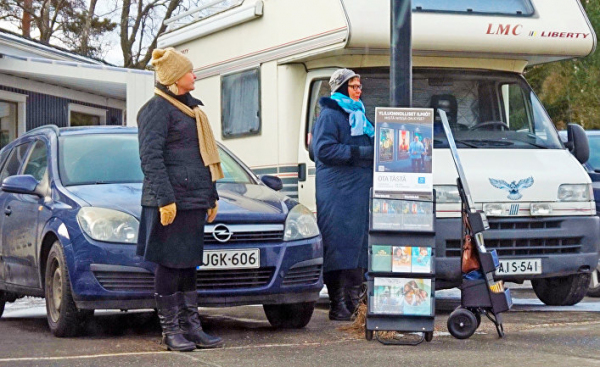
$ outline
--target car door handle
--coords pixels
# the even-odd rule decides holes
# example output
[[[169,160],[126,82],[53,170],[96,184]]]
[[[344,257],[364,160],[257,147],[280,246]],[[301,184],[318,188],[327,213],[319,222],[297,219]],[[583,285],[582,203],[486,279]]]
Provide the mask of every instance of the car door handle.
[[[4,211],[6,213],[4,214],[8,216],[12,214],[12,209],[10,207],[6,207]]]

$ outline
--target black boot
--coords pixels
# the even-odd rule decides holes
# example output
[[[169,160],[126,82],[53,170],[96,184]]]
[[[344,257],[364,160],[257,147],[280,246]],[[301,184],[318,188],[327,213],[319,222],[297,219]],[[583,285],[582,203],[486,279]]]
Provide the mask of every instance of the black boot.
[[[346,298],[345,300],[347,309],[353,314],[354,314],[359,306],[362,286],[361,284],[359,285],[352,286],[345,288],[346,295],[345,293]]]
[[[351,321],[351,312],[347,309],[345,301],[344,293],[344,288],[335,286],[329,287],[328,285],[328,291],[329,295],[330,303],[329,319],[336,321]]]
[[[199,317],[198,310],[197,295],[196,291],[191,291],[187,292],[183,292],[183,297],[182,306],[180,309],[180,315],[179,320],[182,331],[183,330],[185,338],[193,342],[199,348],[215,348],[224,346],[223,340],[219,337],[212,336],[204,332],[201,325],[201,321]]]
[[[185,352],[194,350],[197,346],[195,344],[184,337],[183,332],[180,327],[178,319],[181,293],[176,293],[166,296],[155,294],[155,298],[157,306],[158,315],[162,330],[162,343],[166,345],[168,350]]]

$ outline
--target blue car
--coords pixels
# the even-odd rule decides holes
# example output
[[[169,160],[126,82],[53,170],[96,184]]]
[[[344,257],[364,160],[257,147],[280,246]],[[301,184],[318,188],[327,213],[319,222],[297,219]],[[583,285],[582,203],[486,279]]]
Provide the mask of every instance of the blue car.
[[[4,214],[0,219],[0,317],[6,303],[24,296],[45,297],[48,323],[55,336],[75,335],[80,324],[93,315],[94,309],[118,309],[125,310],[155,308],[153,293],[154,265],[135,254],[141,206],[140,201],[143,176],[140,165],[136,128],[116,127],[88,127],[59,129],[55,126],[46,126],[29,131],[0,150],[0,207]],[[225,177],[216,184],[220,198],[218,215],[213,223],[206,226],[204,235],[205,251],[203,265],[198,268],[197,288],[200,306],[230,306],[262,304],[268,320],[274,327],[301,328],[309,322],[322,286],[323,246],[314,215],[304,206],[277,192],[282,186],[281,180],[273,176],[257,177],[229,151],[219,145]]]
[[[588,139],[590,152],[588,161],[583,165],[591,179],[597,214],[600,215],[600,130],[586,130],[586,134]],[[593,297],[600,297],[600,263],[593,272],[587,294],[587,295]],[[563,130],[559,131],[559,135],[564,144],[567,142],[567,131]]]

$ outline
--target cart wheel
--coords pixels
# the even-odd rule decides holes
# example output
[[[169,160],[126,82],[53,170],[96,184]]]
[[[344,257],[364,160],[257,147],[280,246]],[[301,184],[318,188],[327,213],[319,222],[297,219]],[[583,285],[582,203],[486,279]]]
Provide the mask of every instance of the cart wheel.
[[[476,329],[480,326],[481,322],[481,313],[476,309],[467,309],[473,313],[476,319],[477,323],[476,322],[477,327]]]
[[[467,309],[461,308],[452,312],[449,317],[447,323],[448,330],[452,336],[458,339],[466,339],[473,335],[473,334],[477,328],[477,320],[475,315]]]
[[[425,341],[430,342],[432,341],[433,337],[433,331],[429,332],[425,332],[424,334],[424,337]]]
[[[365,329],[365,337],[367,341],[371,341],[373,339],[374,331],[372,330]]]

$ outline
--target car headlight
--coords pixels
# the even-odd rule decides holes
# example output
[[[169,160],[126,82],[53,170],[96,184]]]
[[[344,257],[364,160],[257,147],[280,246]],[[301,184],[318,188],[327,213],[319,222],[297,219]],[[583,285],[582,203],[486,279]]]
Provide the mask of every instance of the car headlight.
[[[460,203],[461,201],[460,195],[458,189],[457,185],[435,185],[434,187],[436,194],[436,203]]]
[[[590,201],[593,196],[593,193],[591,184],[564,184],[559,186],[558,193],[558,200],[561,201],[581,202],[586,201]]]
[[[316,219],[312,212],[307,208],[304,205],[298,204],[288,214],[285,225],[284,241],[290,241],[314,237],[319,235],[319,231]]]
[[[85,207],[80,209],[77,215],[78,222],[83,231],[94,240],[109,242],[126,243],[137,243],[139,224],[138,220],[129,214],[119,211],[105,208]]]

